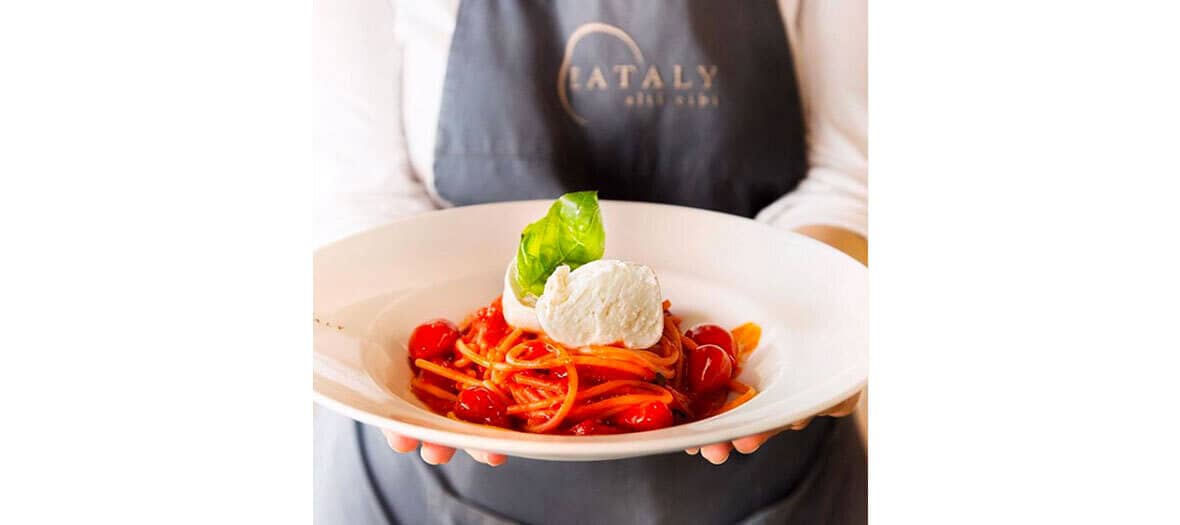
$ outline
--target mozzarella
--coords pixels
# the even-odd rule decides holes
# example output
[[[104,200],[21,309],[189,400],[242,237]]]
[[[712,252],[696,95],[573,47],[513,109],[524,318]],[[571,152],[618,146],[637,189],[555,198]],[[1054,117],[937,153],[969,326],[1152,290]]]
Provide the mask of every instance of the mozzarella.
[[[651,347],[659,341],[664,327],[662,299],[658,280],[652,268],[639,264],[615,260],[598,260],[582,266],[571,272],[568,266],[561,266],[548,278],[542,295],[537,301],[535,310],[540,326],[549,337],[567,346],[577,347],[595,344],[612,344],[620,342],[628,348],[639,349]]]
[[[503,314],[508,326],[535,333],[543,331],[534,308],[518,299],[516,289],[512,284],[515,265],[515,260],[508,265],[504,280],[502,299]]]

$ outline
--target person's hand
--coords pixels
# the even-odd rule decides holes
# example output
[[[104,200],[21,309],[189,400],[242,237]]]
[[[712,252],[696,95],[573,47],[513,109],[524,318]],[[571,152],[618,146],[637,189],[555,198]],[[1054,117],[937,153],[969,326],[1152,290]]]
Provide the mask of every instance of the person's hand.
[[[813,416],[804,419],[793,423],[783,428],[737,439],[730,442],[708,445],[698,448],[685,449],[687,454],[694,455],[699,454],[712,464],[718,465],[724,463],[729,457],[732,451],[736,450],[743,454],[752,454],[774,435],[786,430],[801,430],[807,427],[814,417],[821,416],[843,417],[853,413],[862,395],[858,393],[838,404]]]
[[[422,442],[420,452],[422,460],[431,465],[440,465],[449,462],[457,451],[453,448]],[[420,440],[397,434],[382,428],[382,432],[386,438],[389,445],[394,451],[401,453],[409,453],[419,448]],[[494,467],[502,464],[508,459],[505,455],[473,450],[464,451],[476,461]]]

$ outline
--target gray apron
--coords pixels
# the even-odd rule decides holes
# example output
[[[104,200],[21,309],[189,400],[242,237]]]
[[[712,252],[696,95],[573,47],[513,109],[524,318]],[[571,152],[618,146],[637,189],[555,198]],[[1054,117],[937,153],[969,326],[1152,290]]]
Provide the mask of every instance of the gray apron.
[[[806,172],[804,131],[790,50],[777,4],[772,0],[730,2],[573,1],[464,1],[460,7],[447,69],[435,154],[435,184],[441,196],[456,205],[557,196],[568,191],[596,189],[602,198],[672,203],[749,216],[795,188]],[[396,455],[377,430],[334,416],[317,414],[316,509],[317,523],[669,523],[864,523],[866,519],[866,456],[852,419],[817,418],[806,430],[780,433],[750,457],[735,453],[721,467],[682,453],[592,463],[556,463],[514,458],[494,469],[458,453],[448,465],[432,468],[414,455]]]
[[[816,418],[805,431],[787,431],[767,442],[757,453],[747,456],[734,452],[725,464],[716,466],[682,452],[636,459],[587,463],[554,463],[515,458],[496,468],[477,463],[461,451],[445,466],[429,466],[414,453],[401,455],[391,450],[380,432],[323,408],[315,407],[314,522],[319,525],[452,524],[725,524],[862,524],[867,522],[866,454],[853,419]]]
[[[567,191],[598,190],[602,198],[670,203],[716,210],[749,217],[796,187],[806,172],[804,130],[791,55],[781,16],[774,0],[722,1],[464,1],[459,8],[442,99],[434,162],[435,185],[440,195],[455,205],[538,198],[554,198]]]

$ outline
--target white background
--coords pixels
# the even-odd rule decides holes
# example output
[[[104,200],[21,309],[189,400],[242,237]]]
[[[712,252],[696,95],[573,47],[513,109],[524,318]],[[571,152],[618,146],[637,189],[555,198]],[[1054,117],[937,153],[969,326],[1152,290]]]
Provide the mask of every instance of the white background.
[[[0,13],[0,319],[3,323],[1,371],[0,522],[295,523],[311,521],[309,358],[311,192],[309,3],[282,2],[4,4]],[[870,413],[870,505],[875,523],[1168,522],[1178,519],[1175,392],[1179,315],[1178,201],[1177,9],[1160,2],[1000,2],[872,2],[870,25],[872,347]]]

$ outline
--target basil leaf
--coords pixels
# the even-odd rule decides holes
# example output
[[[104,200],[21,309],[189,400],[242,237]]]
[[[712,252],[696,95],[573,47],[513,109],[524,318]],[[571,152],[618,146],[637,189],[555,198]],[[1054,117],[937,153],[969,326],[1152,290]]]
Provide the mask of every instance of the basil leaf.
[[[558,266],[567,265],[573,270],[581,265],[601,258],[604,252],[605,236],[596,191],[583,191],[563,195],[553,203],[545,217],[529,225],[523,230],[515,261],[514,282],[519,299],[533,301],[543,293],[545,282]]]

